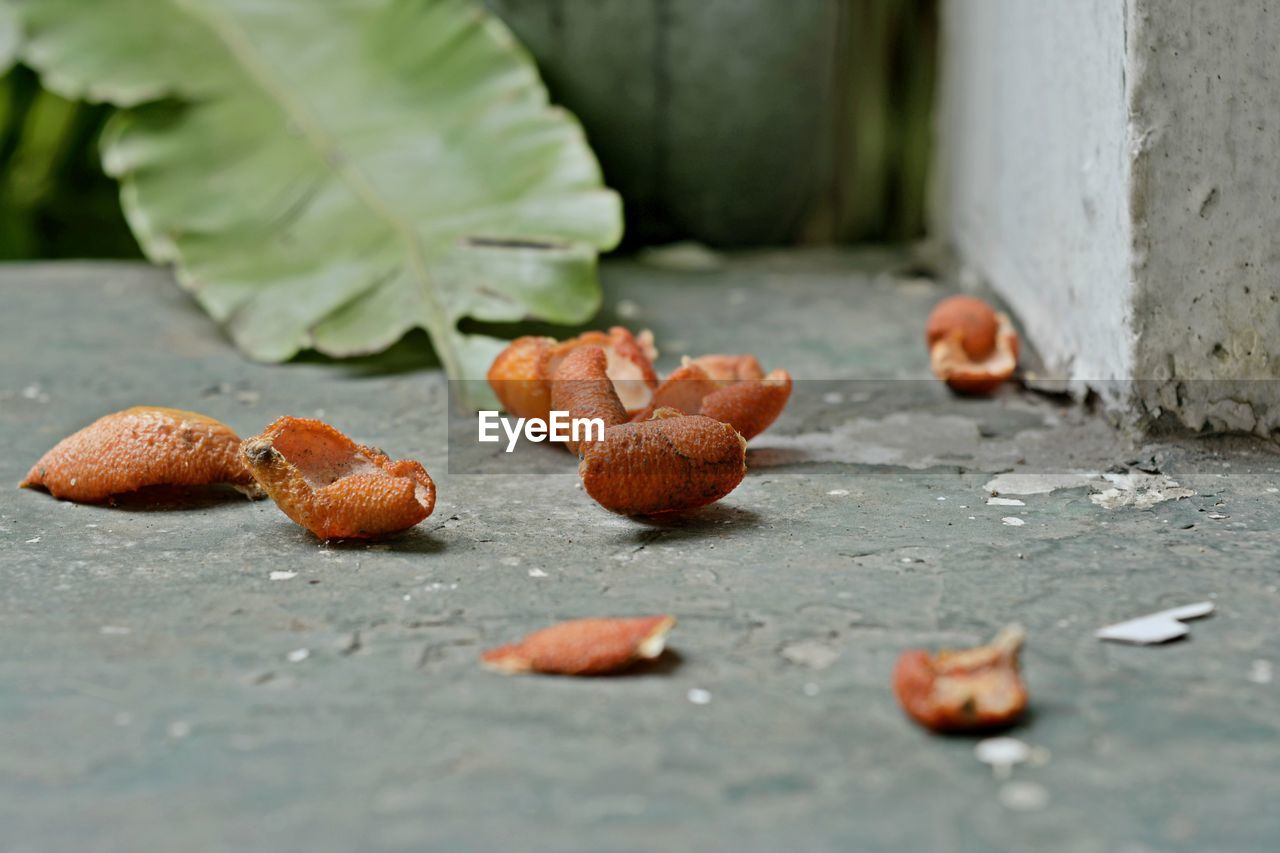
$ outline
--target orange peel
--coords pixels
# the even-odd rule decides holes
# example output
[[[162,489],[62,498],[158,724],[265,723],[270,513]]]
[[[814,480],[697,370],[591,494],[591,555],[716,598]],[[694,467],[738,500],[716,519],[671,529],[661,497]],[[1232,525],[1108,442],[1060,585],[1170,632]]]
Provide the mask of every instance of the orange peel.
[[[942,300],[932,311],[926,325],[926,343],[929,349],[931,371],[955,392],[968,395],[984,395],[992,393],[1015,373],[1019,356],[1020,342],[1010,318],[976,297],[959,295]]]
[[[749,355],[709,355],[694,359],[685,358],[683,365],[671,373],[655,391],[649,409],[633,418],[638,421],[647,419],[651,413],[659,408],[672,408],[690,415],[700,414],[732,425],[745,439],[750,440],[766,430],[777,418],[786,406],[792,390],[793,381],[788,371],[777,369],[765,375],[756,358]]]
[[[252,476],[239,459],[240,438],[225,424],[196,412],[161,407],[137,406],[105,416],[60,441],[37,461],[20,484],[24,488],[43,488],[57,499],[94,504],[115,496],[154,486],[196,487],[227,483],[251,493],[258,492]]]
[[[551,409],[551,382],[561,362],[575,350],[584,347],[598,347],[605,352],[607,362],[606,371],[628,413],[634,414],[646,408],[659,381],[652,363],[657,356],[652,334],[646,330],[635,336],[626,328],[614,326],[606,332],[591,331],[560,343],[549,337],[522,337],[512,342],[493,362],[487,374],[490,385],[508,413],[520,417],[548,420]]]
[[[275,503],[290,519],[322,539],[371,538],[406,530],[429,516],[435,507],[435,485],[421,464],[411,460],[394,461],[381,451],[358,444],[328,424],[314,419],[283,417],[270,424],[263,433],[242,443],[240,450],[244,464]]]
[[[604,440],[584,447],[578,470],[586,493],[608,510],[628,516],[649,516],[683,512],[713,503],[731,492],[740,484],[746,473],[745,452],[746,442],[731,425],[704,416],[686,415],[674,409],[658,409],[648,421],[628,423],[606,429]]]
[[[551,384],[552,410],[569,412],[570,418],[600,418],[606,428],[627,422],[628,415],[607,372],[607,356],[600,347],[581,347],[570,352],[560,363]],[[571,452],[578,453],[580,443],[569,441],[564,443]]]
[[[665,649],[666,636],[677,621],[671,615],[632,618],[592,618],[567,621],[529,634],[520,642],[491,649],[483,653],[481,660],[486,667],[505,674],[538,673],[577,676],[593,676],[610,674],[628,669],[643,661],[657,659]]]
[[[933,655],[924,650],[911,650],[903,653],[898,660],[893,675],[894,691],[903,710],[921,726],[937,732],[956,732],[988,730],[1007,726],[1017,721],[1028,704],[1028,693],[1020,674],[1019,655],[1026,634],[1021,627],[1014,625],[1006,628],[988,645],[962,650],[942,650]]]

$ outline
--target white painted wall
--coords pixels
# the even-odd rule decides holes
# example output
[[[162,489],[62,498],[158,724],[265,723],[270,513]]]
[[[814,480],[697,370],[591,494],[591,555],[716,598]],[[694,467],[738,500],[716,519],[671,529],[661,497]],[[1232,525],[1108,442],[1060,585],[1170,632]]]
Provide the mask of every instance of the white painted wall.
[[[1202,2],[1178,0],[942,0],[944,12],[934,215],[936,229],[1007,301],[1053,373],[1090,383],[1114,406],[1139,420],[1271,434],[1280,426],[1280,183],[1280,4],[1269,0]]]

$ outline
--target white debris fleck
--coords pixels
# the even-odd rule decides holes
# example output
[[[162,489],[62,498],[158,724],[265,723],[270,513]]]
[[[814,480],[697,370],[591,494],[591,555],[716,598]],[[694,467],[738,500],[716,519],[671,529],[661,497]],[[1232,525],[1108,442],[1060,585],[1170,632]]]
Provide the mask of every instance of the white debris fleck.
[[[286,656],[287,660],[292,663],[298,663],[306,660],[310,655],[310,650],[306,648],[300,648],[289,652]]]
[[[1102,476],[1106,485],[1095,485],[1096,493],[1090,495],[1091,503],[1109,509],[1124,507],[1133,507],[1137,509],[1148,509],[1159,503],[1191,497],[1197,493],[1193,490],[1181,487],[1178,482],[1163,474],[1150,474],[1141,472],[1123,474],[1107,473]]]
[[[1189,632],[1189,627],[1183,621],[1204,617],[1214,612],[1214,603],[1205,601],[1156,613],[1108,626],[1095,632],[1095,636],[1100,639],[1140,645],[1160,644],[1184,636]]]
[[[623,299],[618,302],[615,309],[618,316],[622,319],[633,319],[640,314],[640,306],[634,301],[627,299]]]
[[[1002,524],[1007,526],[1018,527],[1025,525],[1025,520],[1014,516],[1002,517]]]
[[[24,544],[35,544],[40,542],[42,537],[38,536],[31,539],[26,540]]]
[[[974,753],[977,760],[992,767],[994,775],[1001,780],[1009,777],[1013,767],[1029,760],[1031,753],[1031,747],[1023,741],[1010,737],[997,737],[981,740],[975,745]]]
[[[1074,489],[1088,486],[1101,475],[1097,472],[1084,471],[1052,474],[1007,473],[998,475],[984,485],[983,489],[993,495],[1025,495],[1047,494],[1060,489]]]
[[[270,580],[277,581],[290,580],[297,576],[297,572],[293,571],[271,571],[269,575]]]
[[[528,570],[528,576],[532,578],[545,578],[549,575],[544,571],[538,568],[533,568]]]
[[[700,688],[691,688],[687,693],[687,698],[689,702],[698,705],[705,705],[710,703],[712,699],[712,694],[707,690]]]
[[[114,636],[122,636],[131,634],[131,629],[125,626],[105,625],[100,628],[101,635]]]
[[[838,392],[826,392],[822,398],[823,402],[828,405],[838,405],[844,402],[844,395]]]
[[[938,496],[936,499],[937,501],[942,502],[947,500],[947,497],[943,496]]]
[[[827,492],[827,495],[832,496],[840,497],[849,495],[851,493],[847,490],[843,489],[835,489]]]
[[[1271,683],[1273,676],[1273,669],[1270,661],[1263,659],[1256,659],[1251,662],[1250,670],[1247,677],[1250,682],[1261,685],[1265,685]]]
[[[1003,806],[1012,811],[1036,811],[1044,809],[1048,805],[1049,799],[1048,791],[1041,785],[1035,782],[1018,780],[1008,782],[1001,786],[998,793],[998,799]]]
[[[1231,516],[1224,514],[1215,512],[1213,513],[1209,513],[1207,517],[1212,520],[1222,520],[1229,519]]]
[[[801,641],[785,645],[780,652],[781,656],[792,663],[805,666],[819,671],[829,668],[840,656],[840,652],[824,644],[813,641]]]
[[[190,723],[180,720],[176,720],[169,725],[167,730],[170,737],[174,739],[181,739],[187,737],[191,732],[192,728]]]
[[[1266,492],[1270,494],[1275,494],[1280,493],[1280,488],[1276,487],[1267,487]]]
[[[991,497],[986,502],[988,506],[1000,506],[1019,507],[1026,506],[1024,501],[1017,499],[997,497]]]

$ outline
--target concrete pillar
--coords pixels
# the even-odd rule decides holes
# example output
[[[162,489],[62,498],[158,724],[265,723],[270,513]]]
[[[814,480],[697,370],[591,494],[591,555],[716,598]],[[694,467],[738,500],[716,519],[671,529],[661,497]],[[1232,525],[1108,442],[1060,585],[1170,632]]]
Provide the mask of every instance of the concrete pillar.
[[[1280,434],[1280,3],[1269,0],[1194,2],[1182,0],[943,0],[943,29],[934,207],[935,230],[1006,299],[1052,372],[1093,386],[1113,408],[1140,424]]]

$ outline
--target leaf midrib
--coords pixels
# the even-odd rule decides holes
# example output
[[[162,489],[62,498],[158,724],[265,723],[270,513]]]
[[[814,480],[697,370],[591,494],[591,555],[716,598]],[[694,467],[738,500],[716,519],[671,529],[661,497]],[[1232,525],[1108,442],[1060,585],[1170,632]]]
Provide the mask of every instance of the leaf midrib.
[[[340,181],[380,220],[386,225],[403,245],[412,275],[419,284],[428,305],[427,315],[420,318],[427,326],[447,375],[461,376],[461,363],[456,352],[452,325],[441,295],[430,273],[420,240],[412,224],[405,222],[390,205],[386,205],[374,187],[343,153],[344,149],[305,105],[292,96],[289,89],[260,58],[256,49],[236,21],[215,12],[196,0],[171,0],[178,10],[209,29],[225,47],[231,60],[296,127],[302,140],[314,148],[324,166]]]

